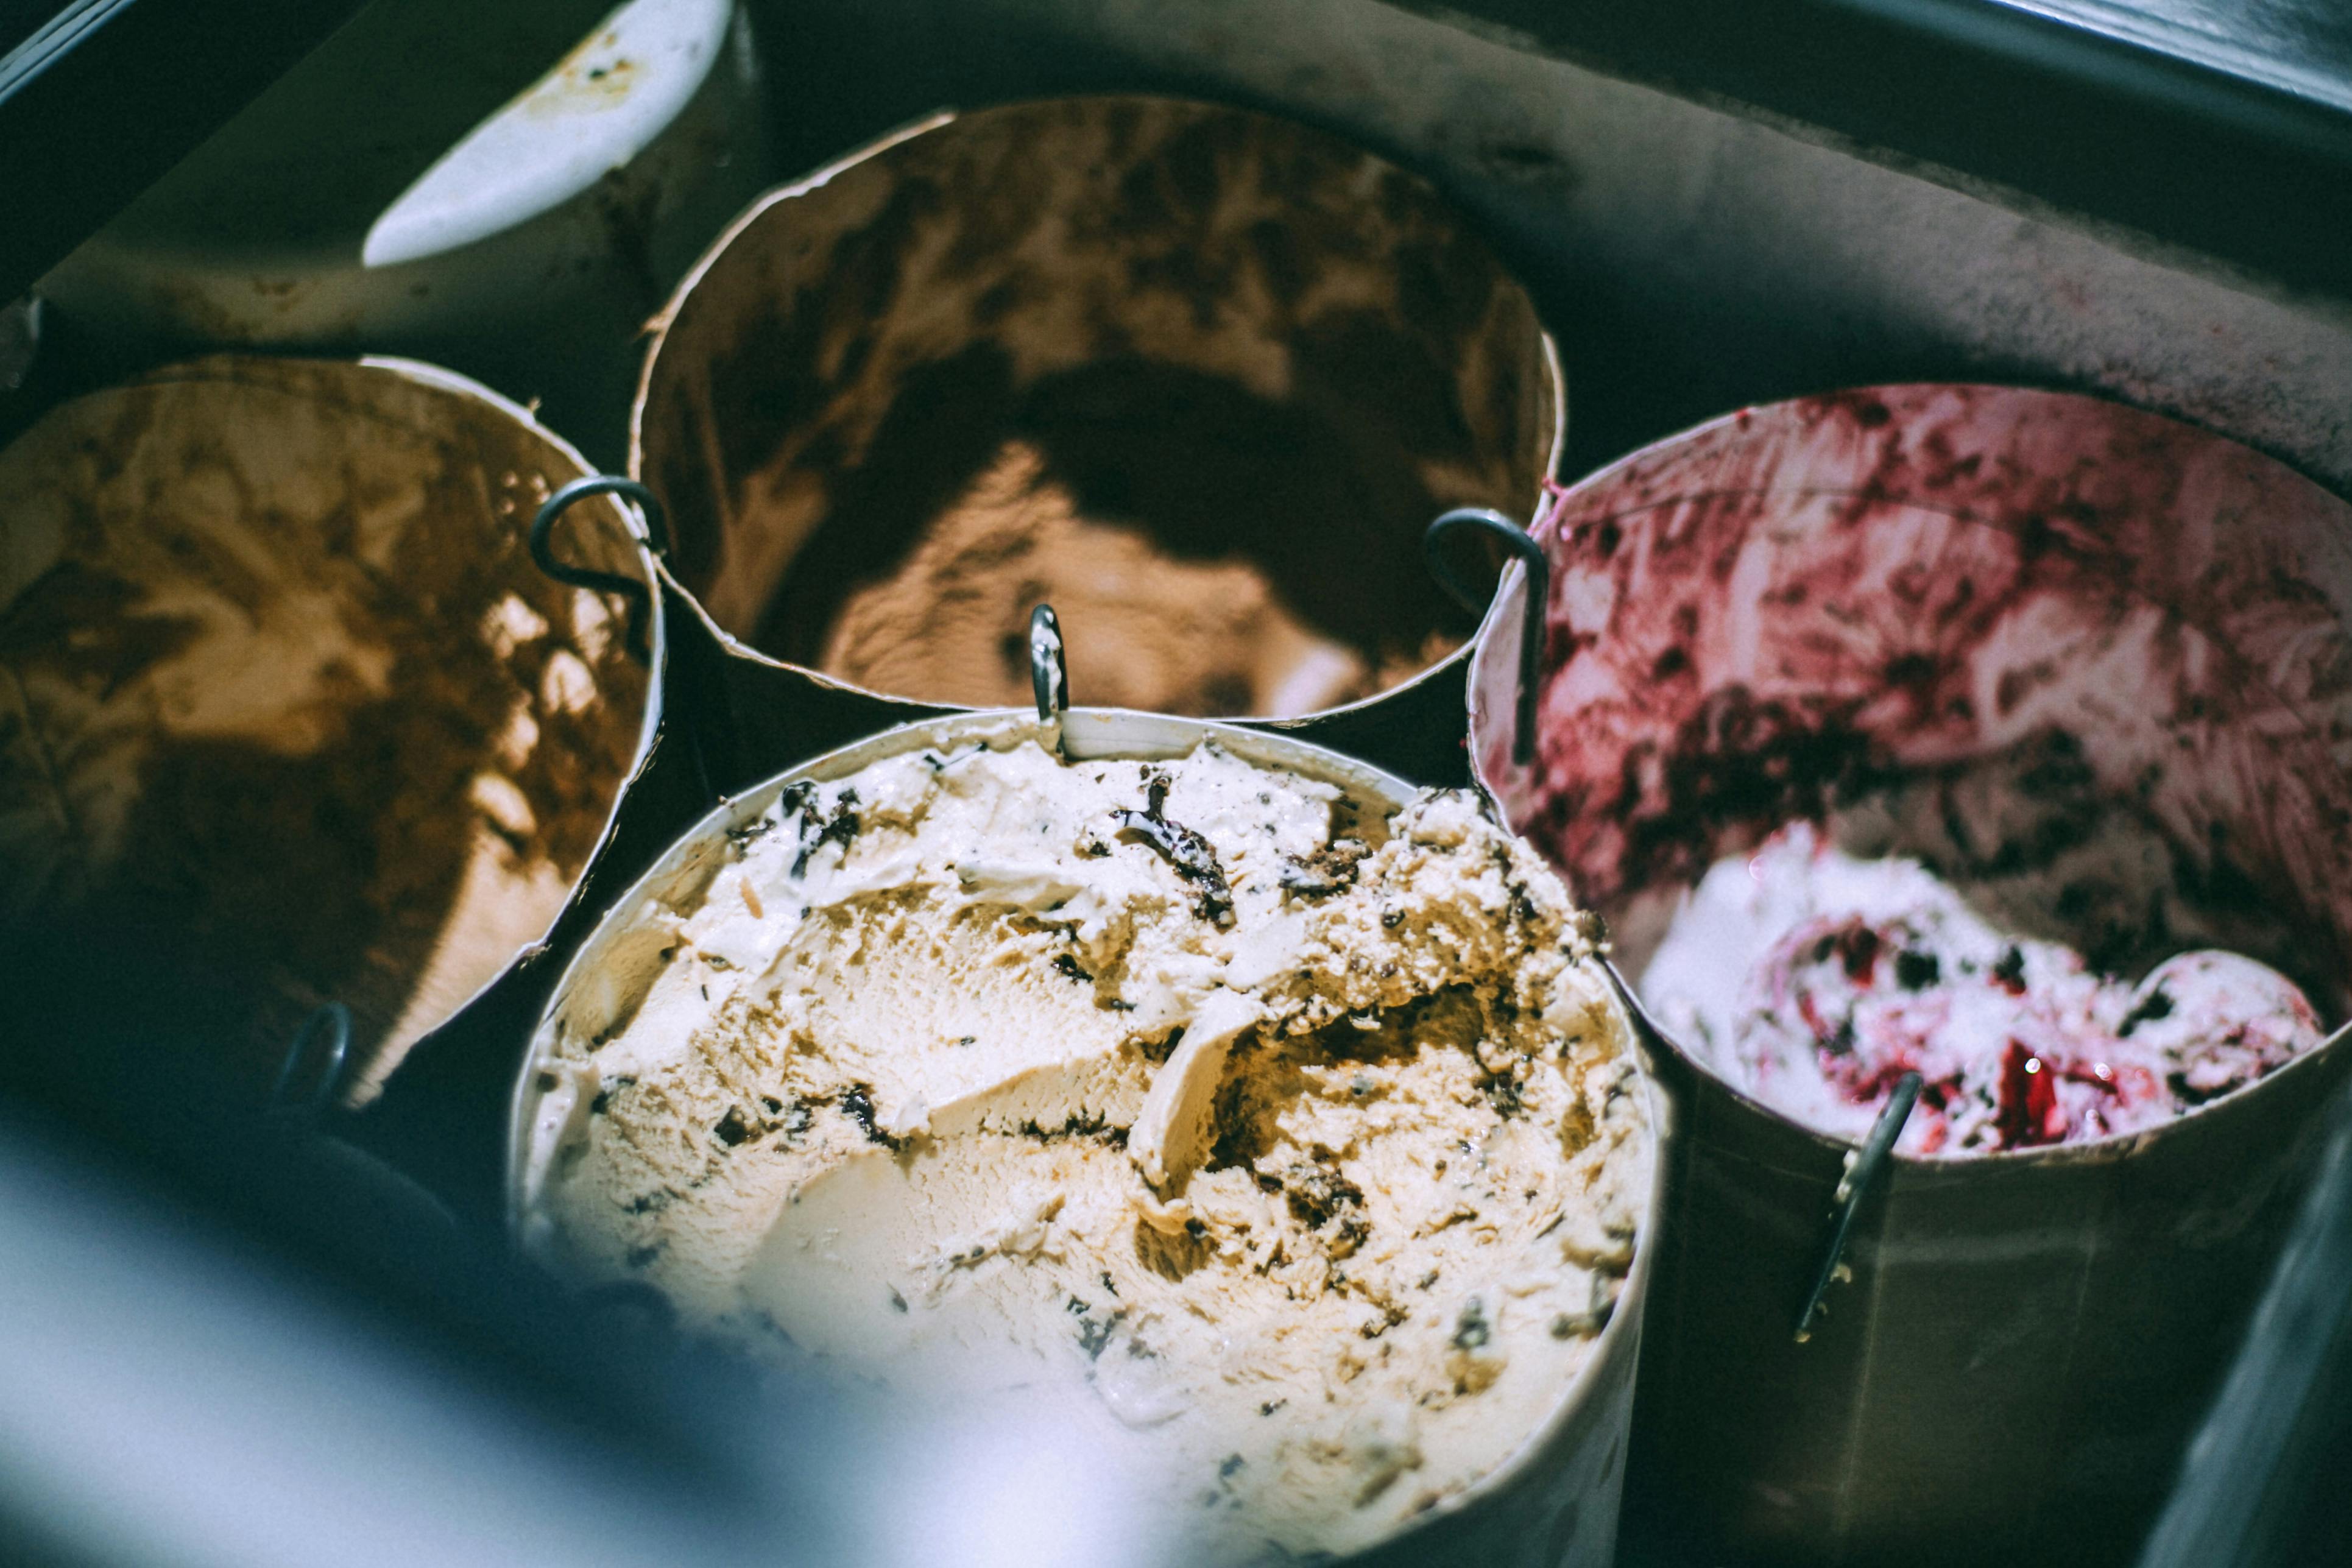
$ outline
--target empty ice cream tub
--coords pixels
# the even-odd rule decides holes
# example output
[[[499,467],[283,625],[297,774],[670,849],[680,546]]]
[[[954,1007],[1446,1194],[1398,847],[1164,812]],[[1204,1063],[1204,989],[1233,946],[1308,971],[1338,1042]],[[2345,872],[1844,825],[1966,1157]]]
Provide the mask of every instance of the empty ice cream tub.
[[[514,1091],[509,1201],[521,1247],[596,1300],[650,1302],[757,1355],[814,1355],[898,1391],[938,1397],[940,1420],[991,1416],[975,1451],[1032,1489],[990,1501],[1039,1521],[1038,1554],[1102,1563],[1257,1559],[1267,1540],[1352,1561],[1604,1564],[1612,1560],[1657,1185],[1651,1108],[1624,1013],[1590,960],[1558,882],[1459,790],[1418,802],[1401,780],[1292,738],[1177,717],[1076,708],[1051,719],[983,710],[903,725],[762,782],[713,811],[614,904],[556,989]],[[910,1480],[875,1542],[919,1558],[967,1527],[973,1477]],[[1406,1000],[1426,962],[1476,986],[1552,999],[1455,1037],[1477,998]],[[1344,1013],[1284,1011],[1350,986]]]
[[[0,455],[0,947],[7,955],[6,1007],[19,1043],[68,1055],[98,1036],[206,1041],[225,1076],[260,1093],[309,1013],[331,1000],[349,1005],[357,1093],[412,1044],[448,1022],[546,934],[610,830],[624,786],[647,753],[657,714],[643,642],[658,650],[657,606],[558,584],[534,566],[525,539],[536,503],[586,466],[521,409],[463,378],[418,363],[214,357],[60,405]],[[646,559],[627,513],[604,498],[572,511],[559,547],[571,561],[644,584]]]
[[[2352,1061],[2339,1034],[2352,971],[2352,507],[2270,459],[2179,423],[2084,397],[1979,385],[1883,387],[1745,410],[1635,454],[1568,489],[1536,531],[1549,580],[1538,623],[1531,761],[1513,760],[1527,575],[1508,578],[1483,630],[1471,677],[1474,763],[1507,816],[1614,925],[1620,965],[1639,981],[1701,874],[1797,818],[1859,851],[1917,857],[2014,931],[2063,942],[2129,976],[2168,951],[2216,946],[2256,956],[2299,983],[2315,1008],[2303,1053],[2223,1094],[2185,1080],[2186,1115],[2060,1143],[2048,1062],[2016,1047],[2021,1122],[1993,1152],[1895,1157],[1861,1203],[1807,1341],[1797,1338],[1853,1150],[1742,1091],[1685,1038],[1661,1063],[1679,1127],[1637,1425],[1634,1490],[1748,1561],[2127,1561],[2160,1502],[2291,1213],[2308,1126]],[[1932,955],[1904,954],[1888,984],[1934,983]],[[1881,953],[1822,951],[1866,980]]]
[[[744,661],[721,667],[750,751],[738,780],[765,775],[758,735],[790,726],[825,747],[926,711],[1024,700],[1029,609],[1045,599],[1061,611],[1087,704],[1279,721],[1325,714],[1317,737],[1416,773],[1460,769],[1458,694],[1470,619],[1433,589],[1418,565],[1418,531],[1446,506],[1528,506],[1555,465],[1565,415],[1558,360],[1525,292],[1457,215],[1420,180],[1340,140],[1276,118],[1204,103],[1112,95],[936,115],[762,199],[696,266],[658,321],[635,412],[631,466],[671,514],[670,574]],[[1352,721],[1384,689],[1381,722]]]

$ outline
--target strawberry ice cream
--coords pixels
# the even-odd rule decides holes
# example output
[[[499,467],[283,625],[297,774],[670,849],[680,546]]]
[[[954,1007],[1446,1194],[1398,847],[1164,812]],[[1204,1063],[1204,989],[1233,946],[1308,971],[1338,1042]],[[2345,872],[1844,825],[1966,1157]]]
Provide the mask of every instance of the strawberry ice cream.
[[[2205,949],[2170,957],[2137,982],[2095,973],[2073,948],[2004,933],[1915,860],[1854,858],[1801,822],[1779,830],[1753,853],[1717,861],[1683,906],[1642,980],[1645,1003],[1689,1052],[1737,1088],[1813,1130],[1859,1140],[1904,1072],[1917,1069],[1926,1084],[1897,1149],[1913,1156],[1969,1155],[2141,1132],[2244,1085],[2320,1043],[2324,1030],[2305,994],[2283,975],[2252,958]]]

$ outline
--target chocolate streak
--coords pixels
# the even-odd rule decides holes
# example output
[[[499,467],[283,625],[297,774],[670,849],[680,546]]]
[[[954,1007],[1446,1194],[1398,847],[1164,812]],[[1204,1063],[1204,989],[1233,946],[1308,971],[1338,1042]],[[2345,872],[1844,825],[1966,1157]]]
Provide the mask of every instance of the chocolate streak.
[[[1122,832],[1136,834],[1166,859],[1180,876],[1202,890],[1199,910],[1203,918],[1220,926],[1230,924],[1234,915],[1231,890],[1212,845],[1196,831],[1168,820],[1163,812],[1170,784],[1164,774],[1153,774],[1147,782],[1147,806],[1142,812],[1121,808],[1114,813]]]

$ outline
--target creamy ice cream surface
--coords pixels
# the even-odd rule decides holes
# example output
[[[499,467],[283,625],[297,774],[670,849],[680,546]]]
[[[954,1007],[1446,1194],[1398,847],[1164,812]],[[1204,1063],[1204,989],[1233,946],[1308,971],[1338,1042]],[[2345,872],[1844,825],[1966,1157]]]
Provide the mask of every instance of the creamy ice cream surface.
[[[896,755],[830,782],[794,784],[713,852],[679,897],[649,901],[540,1040],[539,1107],[523,1211],[526,1245],[577,1279],[649,1283],[694,1327],[780,1356],[810,1352],[907,1396],[1019,1411],[1089,1436],[1106,1480],[1162,1510],[1163,1543],[1186,1561],[1350,1550],[1381,1539],[1503,1466],[1559,1412],[1612,1312],[1652,1189],[1652,1131],[1626,1026],[1559,880],[1464,793],[1427,793],[1391,816],[1325,783],[1258,765],[1208,742],[1172,761],[1064,761],[1026,738]]]
[[[2145,1131],[2252,1081],[2320,1042],[2324,1031],[2308,1000],[2291,981],[2252,958],[2209,949],[2179,953],[2136,983],[2098,973],[2073,948],[2004,932],[1915,860],[1854,858],[1801,822],[1779,830],[1754,852],[1717,862],[1679,911],[1642,979],[1643,998],[1665,1029],[1733,1085],[1818,1131],[1860,1140],[1904,1072],[1917,1069],[1926,1082],[1897,1149],[1912,1155],[1970,1155]]]

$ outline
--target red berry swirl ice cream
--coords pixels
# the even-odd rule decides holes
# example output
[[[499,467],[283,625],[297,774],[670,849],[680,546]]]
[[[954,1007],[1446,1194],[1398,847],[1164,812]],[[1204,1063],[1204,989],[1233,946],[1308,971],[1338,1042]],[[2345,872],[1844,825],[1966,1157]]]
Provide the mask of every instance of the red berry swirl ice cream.
[[[1800,822],[1778,831],[1752,854],[1718,861],[1683,906],[1642,980],[1643,998],[1661,1024],[1717,1075],[1757,1100],[1823,1133],[1859,1140],[1904,1072],[1916,1068],[1926,1084],[1898,1148],[1910,1155],[1965,1155],[2095,1139],[2148,1129],[2248,1083],[2319,1043],[2324,1031],[2308,1000],[2290,980],[2251,958],[2210,949],[2176,955],[2136,983],[2095,973],[2072,948],[2001,932],[1916,861],[1852,858]]]

